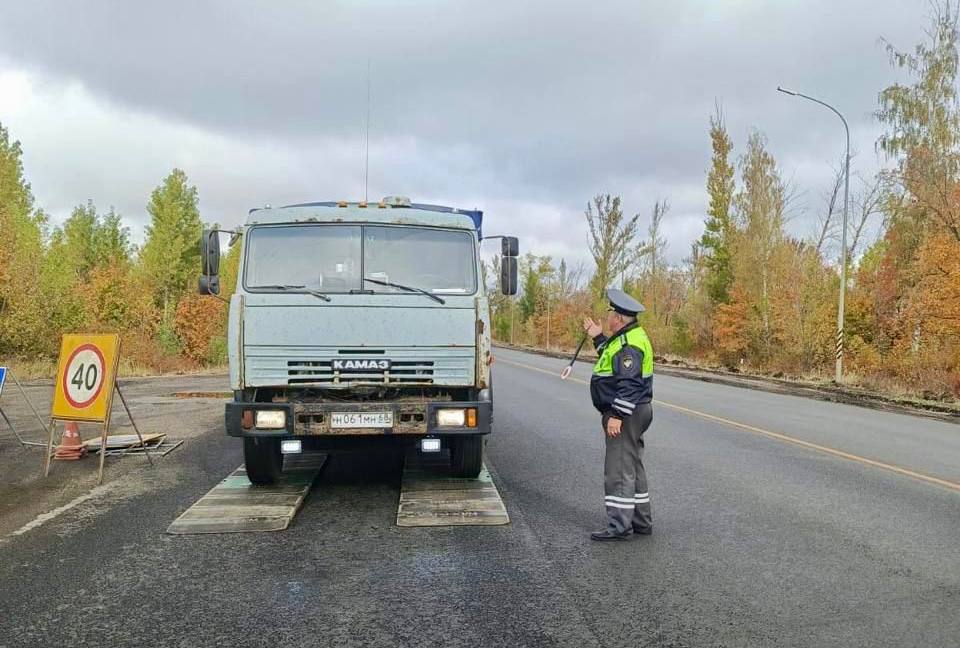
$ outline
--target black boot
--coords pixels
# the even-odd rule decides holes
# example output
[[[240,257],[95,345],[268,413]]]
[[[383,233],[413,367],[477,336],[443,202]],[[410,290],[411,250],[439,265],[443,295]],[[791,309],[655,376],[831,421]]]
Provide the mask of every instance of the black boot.
[[[601,531],[592,532],[590,536],[592,540],[598,541],[615,540],[624,540],[629,538],[631,534],[630,530],[624,533],[617,533],[609,529],[605,529]]]

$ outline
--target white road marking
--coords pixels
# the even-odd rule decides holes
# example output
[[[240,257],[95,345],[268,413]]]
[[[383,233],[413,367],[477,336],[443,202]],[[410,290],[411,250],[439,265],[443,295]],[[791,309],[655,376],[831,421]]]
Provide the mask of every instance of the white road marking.
[[[78,497],[66,504],[50,511],[39,515],[31,521],[9,534],[11,536],[20,536],[36,528],[87,501],[95,498],[105,493],[110,490],[111,484],[97,486],[87,493]]]
[[[655,398],[654,403],[677,411],[731,427],[761,435],[783,442],[792,444],[818,452],[898,474],[954,491],[960,493],[960,482],[955,482],[887,463],[871,459],[829,447],[799,439],[788,435],[717,416]],[[531,365],[508,360],[500,359],[498,362],[550,375],[557,375],[555,372]],[[569,379],[589,386],[588,381],[576,378]]]

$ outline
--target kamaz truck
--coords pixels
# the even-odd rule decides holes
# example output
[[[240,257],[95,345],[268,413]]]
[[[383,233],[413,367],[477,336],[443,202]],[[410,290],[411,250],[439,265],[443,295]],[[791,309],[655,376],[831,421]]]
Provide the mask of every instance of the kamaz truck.
[[[416,203],[398,196],[377,202],[317,202],[251,210],[245,225],[232,232],[232,243],[242,245],[236,288],[229,301],[228,348],[232,401],[225,405],[226,434],[242,439],[247,476],[254,485],[272,484],[281,474],[284,455],[309,449],[335,452],[342,450],[367,451],[386,443],[409,444],[421,452],[449,452],[451,474],[475,478],[481,470],[485,436],[490,433],[493,413],[491,329],[480,255],[483,212]],[[220,230],[206,230],[201,237],[202,270],[199,292],[219,295]],[[504,294],[517,294],[517,238],[498,236],[501,242],[500,283]]]

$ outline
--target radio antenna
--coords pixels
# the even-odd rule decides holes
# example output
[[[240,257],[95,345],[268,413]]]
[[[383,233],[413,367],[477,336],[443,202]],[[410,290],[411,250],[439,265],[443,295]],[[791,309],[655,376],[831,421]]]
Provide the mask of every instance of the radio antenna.
[[[365,184],[364,203],[368,202],[368,189],[369,167],[369,138],[370,116],[370,105],[371,93],[370,88],[371,84],[370,77],[371,62],[368,58],[367,73],[367,108],[366,115],[365,138],[365,170],[364,174]]]

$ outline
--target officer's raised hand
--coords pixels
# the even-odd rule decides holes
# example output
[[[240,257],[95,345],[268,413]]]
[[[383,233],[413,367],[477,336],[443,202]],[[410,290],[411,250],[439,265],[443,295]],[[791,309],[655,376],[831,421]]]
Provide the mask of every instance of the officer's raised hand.
[[[599,323],[596,322],[591,318],[588,317],[583,319],[583,326],[584,330],[590,338],[595,338],[602,333],[602,328]]]

